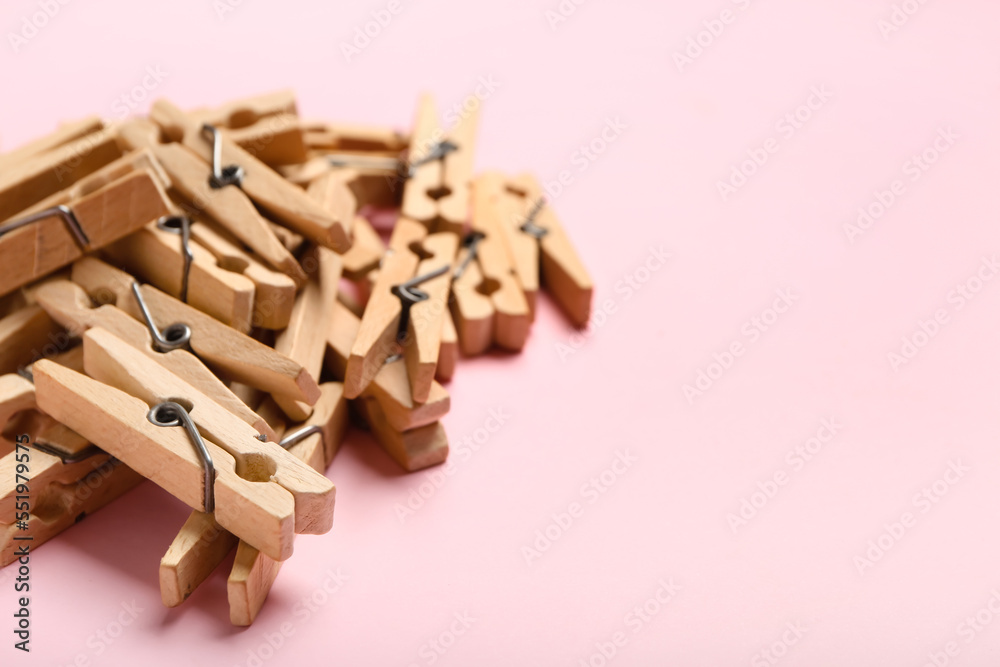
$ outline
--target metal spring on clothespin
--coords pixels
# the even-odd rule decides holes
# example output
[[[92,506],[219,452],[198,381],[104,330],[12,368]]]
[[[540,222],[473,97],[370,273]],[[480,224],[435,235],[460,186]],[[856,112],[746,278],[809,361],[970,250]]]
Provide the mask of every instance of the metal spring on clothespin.
[[[157,228],[167,232],[180,235],[182,252],[184,259],[184,263],[180,295],[180,300],[187,304],[190,271],[193,260],[193,253],[190,248],[190,233],[191,219],[183,215],[170,215],[159,218],[156,222]]]
[[[90,243],[89,239],[83,229],[73,211],[65,205],[58,205],[6,223],[0,227],[0,236],[9,232],[54,215],[59,215],[81,249],[86,250]]]
[[[401,345],[406,339],[408,326],[410,319],[410,311],[413,305],[429,298],[427,293],[415,288],[420,284],[444,274],[451,266],[447,264],[435,270],[413,278],[406,282],[392,287],[390,292],[400,299],[402,307],[396,339]]]
[[[202,133],[213,145],[212,175],[209,180],[210,186],[214,189],[220,189],[229,185],[240,186],[245,175],[243,168],[237,164],[222,166],[222,137],[218,129],[209,124],[203,124]]]
[[[165,427],[183,426],[189,435],[194,446],[201,460],[204,471],[204,502],[205,512],[210,513],[214,511],[214,492],[215,470],[211,455],[195,424],[186,409],[176,402],[168,401],[157,404],[147,412],[147,419],[156,426]]]
[[[541,240],[545,235],[549,233],[548,229],[540,226],[535,223],[535,219],[545,204],[545,199],[541,196],[526,217],[524,222],[520,227],[521,231]]]
[[[192,331],[188,325],[183,323],[173,323],[161,331],[157,327],[139,289],[138,282],[132,281],[131,289],[152,337],[155,346],[159,352],[167,352],[187,346],[192,335]]]

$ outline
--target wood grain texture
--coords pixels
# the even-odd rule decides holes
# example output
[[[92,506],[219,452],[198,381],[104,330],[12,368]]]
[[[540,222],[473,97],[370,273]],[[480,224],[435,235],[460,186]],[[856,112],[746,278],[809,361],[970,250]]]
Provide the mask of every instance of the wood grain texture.
[[[210,370],[194,355],[183,349],[162,353],[153,348],[150,333],[144,325],[115,306],[108,304],[95,308],[90,308],[90,297],[78,284],[65,280],[57,280],[45,284],[36,291],[36,299],[39,305],[49,313],[53,319],[75,336],[82,336],[85,331],[93,327],[100,327],[111,332],[118,338],[184,379],[261,433],[267,434],[271,440],[275,437],[267,422],[253,411],[242,401]],[[82,346],[80,350],[82,363]]]
[[[168,202],[160,186],[147,172],[136,172],[123,178],[92,194],[71,202],[71,208],[90,241],[88,251],[103,247],[157,219],[168,211]],[[52,215],[32,224],[0,236],[0,294],[5,294],[71,263],[82,255],[83,251],[60,216]]]
[[[256,287],[249,279],[239,274],[222,269],[217,264],[214,256],[193,238],[189,243],[192,259],[188,279],[187,303],[245,334],[250,329]],[[180,235],[158,229],[154,223],[146,226],[107,247],[104,254],[125,270],[176,298],[181,296],[185,262]]]
[[[174,189],[194,208],[205,213],[253,250],[272,267],[284,273],[300,284],[305,282],[306,276],[293,256],[280,241],[243,191],[235,187],[212,188],[209,182],[212,167],[185,146],[176,143],[166,144],[159,143],[159,131],[157,126],[144,119],[136,119],[120,125],[120,133],[123,141],[132,148],[149,148],[170,178]]]
[[[225,270],[241,274],[251,281],[254,287],[254,301],[251,322],[252,326],[270,329],[281,329],[286,327],[289,322],[297,288],[295,282],[286,275],[268,268],[253,255],[244,251],[230,240],[209,225],[201,222],[195,222],[191,228],[192,238],[205,248],[214,256],[218,266]]]
[[[97,116],[89,116],[80,120],[63,124],[54,131],[44,136],[5,153],[0,153],[0,170],[6,172],[29,159],[58,148],[104,129],[104,122]]]
[[[140,290],[157,326],[164,327],[173,322],[185,322],[192,330],[190,349],[206,364],[227,377],[252,386],[268,393],[277,393],[311,404],[319,397],[319,390],[315,378],[299,364],[261,343],[224,325],[213,318],[148,285],[143,285]],[[88,257],[75,263],[72,272],[73,281],[82,286],[93,299],[105,302],[112,301],[135,319],[143,321],[130,288],[133,279],[130,275],[94,258]]]
[[[316,379],[321,375],[326,347],[326,333],[330,328],[333,316],[332,304],[336,302],[342,268],[340,256],[326,248],[318,247],[313,250],[312,262],[317,268],[295,302],[288,327],[278,334],[275,341],[275,350],[298,363]],[[281,395],[274,395],[274,400],[291,420],[299,422],[308,418],[312,411],[310,405],[295,401]]]
[[[0,319],[0,374],[12,373],[28,364],[45,353],[47,347],[56,348],[52,341],[57,341],[60,328],[44,309],[36,305],[29,305]]]
[[[383,365],[362,395],[371,397],[377,400],[389,424],[396,430],[403,431],[424,426],[439,420],[450,410],[450,396],[446,389],[437,382],[433,382],[428,400],[421,404],[413,402],[405,364],[398,361]],[[344,377],[353,341],[360,326],[360,319],[339,301],[334,306],[334,321],[328,333],[328,348],[325,367],[337,378]]]
[[[237,552],[236,560],[227,583],[231,622],[238,626],[250,625],[258,614],[277,576],[281,564],[263,554],[248,544],[241,542]],[[302,426],[319,426],[322,430],[320,434],[315,434],[292,446],[288,451],[320,472],[327,468],[335,455],[344,436],[348,424],[347,403],[344,397],[342,383],[324,383],[321,387],[322,394],[311,416]]]
[[[236,471],[243,478],[256,481],[260,487],[276,484],[291,493],[295,506],[295,531],[301,533],[320,534],[330,531],[336,490],[330,482],[273,442],[260,442],[254,429],[194,387],[103,329],[93,327],[84,336],[84,360],[86,372],[92,377],[141,399],[151,407],[161,402],[181,399],[194,407],[189,412],[205,438],[223,449],[235,459]]]
[[[204,511],[204,476],[201,463],[187,433],[181,428],[157,427],[145,418],[150,406],[139,399],[47,360],[42,360],[34,365],[37,400],[40,409],[79,433],[194,509]],[[220,525],[280,561],[292,555],[295,520],[294,499],[290,493],[276,484],[257,483],[246,480],[237,474],[235,460],[228,452],[209,441],[206,445],[215,463],[215,515]]]
[[[337,218],[338,211],[326,209],[311,198],[300,188],[289,182],[267,165],[239,146],[223,133],[221,137],[221,158],[224,165],[239,165],[245,172],[239,187],[258,206],[269,212],[275,220],[297,231],[316,243],[340,252],[346,251],[351,245],[349,225],[353,222],[353,211],[348,219]],[[153,103],[149,117],[164,129],[167,136],[181,136],[180,141],[208,165],[213,161],[213,145],[202,133],[201,127],[196,121],[168,101],[160,99]]]
[[[391,427],[382,412],[377,400],[369,397],[364,397],[354,402],[368,424],[374,437],[392,458],[407,471],[412,472],[443,463],[447,459],[449,448],[446,434],[442,425],[438,422],[405,431],[397,431]]]
[[[190,515],[160,561],[159,570],[159,582],[162,602],[168,607],[179,606],[211,574],[239,542],[238,538],[227,531],[217,523],[213,514],[194,510]]]

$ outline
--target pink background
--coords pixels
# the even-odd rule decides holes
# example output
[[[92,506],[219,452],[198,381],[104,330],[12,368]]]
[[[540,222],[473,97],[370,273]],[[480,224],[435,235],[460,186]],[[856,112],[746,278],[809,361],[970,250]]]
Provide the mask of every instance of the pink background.
[[[977,284],[976,273],[1000,248],[997,4],[981,0],[901,4],[917,11],[896,31],[879,31],[894,10],[890,1],[588,2],[552,30],[545,16],[559,1],[409,1],[362,53],[347,63],[339,45],[388,3],[243,2],[219,18],[211,0],[159,4],[106,0],[70,2],[15,53],[7,35],[39,8],[34,0],[7,0],[2,11],[0,131],[4,150],[91,111],[114,117],[115,101],[141,83],[148,67],[166,75],[139,107],[162,95],[187,108],[292,86],[307,117],[409,125],[418,92],[433,91],[444,110],[472,95],[481,76],[500,84],[485,103],[477,159],[479,167],[534,171],[550,183],[567,170],[571,183],[552,200],[594,277],[597,305],[610,299],[615,310],[580,340],[546,299],[523,355],[464,360],[451,386],[454,407],[445,421],[454,449],[452,474],[430,471],[405,476],[365,434],[354,431],[328,473],[338,485],[338,515],[331,535],[300,538],[259,619],[249,630],[229,626],[223,568],[181,608],[167,611],[159,602],[156,565],[188,510],[148,483],[39,551],[33,561],[34,652],[14,652],[10,616],[16,599],[9,570],[0,576],[0,662],[5,665],[255,665],[372,665],[599,665],[618,632],[613,665],[924,665],[935,652],[938,664],[995,665],[1000,657],[1000,621],[987,605],[1000,587],[998,397],[1000,279]],[[897,180],[897,196],[884,214],[851,244],[843,227]],[[583,511],[530,565],[521,551],[575,501]],[[717,183],[765,145],[773,152],[725,202]],[[889,359],[941,309],[944,321],[909,362],[894,369]],[[949,128],[958,137],[916,181],[906,164]],[[840,425],[835,436],[804,466],[790,452],[816,434],[824,418]],[[601,495],[585,484],[610,466],[620,451],[637,459]],[[629,614],[672,578],[681,591],[641,622]],[[89,637],[113,627],[123,604],[134,602],[143,611],[109,646]],[[577,151],[600,136],[609,118],[626,126],[592,163]],[[460,443],[485,425],[492,408],[510,417],[476,452]],[[704,20],[721,33],[680,69],[674,58],[705,30]],[[781,121],[809,100],[814,87],[830,94],[796,130]],[[690,402],[682,391],[701,371],[719,378]],[[403,522],[395,510],[422,487],[429,499]],[[768,311],[778,290],[790,290],[795,301],[775,322]],[[879,535],[889,550],[868,568],[857,564]],[[744,526],[730,527],[744,499],[763,504]],[[672,255],[658,271],[643,270],[652,246]],[[725,369],[709,366],[738,340],[743,352]],[[348,577],[334,594],[319,593],[331,570]],[[474,618],[461,636],[450,635],[456,613]],[[970,280],[976,298],[961,303],[953,290]],[[624,277],[645,280],[627,299]],[[562,360],[558,346],[573,341],[579,349]],[[919,499],[936,481],[943,498]],[[752,336],[753,316],[772,323]],[[303,598],[325,601],[304,614]]]

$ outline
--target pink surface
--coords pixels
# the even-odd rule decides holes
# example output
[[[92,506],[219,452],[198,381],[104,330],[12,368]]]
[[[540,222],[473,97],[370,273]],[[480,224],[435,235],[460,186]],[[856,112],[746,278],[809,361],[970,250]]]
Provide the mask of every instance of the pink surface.
[[[1000,656],[1000,504],[997,399],[999,280],[993,279],[999,246],[997,4],[984,1],[926,3],[852,0],[677,3],[466,2],[268,3],[206,0],[153,3],[95,0],[68,3],[15,52],[8,35],[0,52],[2,147],[9,148],[86,112],[117,116],[130,95],[142,110],[158,95],[188,107],[291,86],[304,113],[312,117],[409,125],[418,91],[433,91],[445,110],[475,94],[480,79],[496,82],[483,107],[478,166],[535,171],[548,182],[567,182],[552,199],[594,277],[599,324],[579,338],[545,299],[525,353],[463,361],[452,385],[453,409],[445,421],[454,449],[451,467],[405,476],[367,436],[353,432],[328,474],[339,486],[334,532],[301,538],[254,627],[230,627],[221,570],[181,608],[167,611],[159,602],[156,564],[187,511],[163,491],[148,484],[38,551],[32,565],[33,653],[15,652],[9,629],[0,647],[2,665],[594,665],[996,665]],[[390,4],[400,11],[349,63],[339,45]],[[4,2],[2,32],[19,32],[39,2]],[[0,627],[9,627],[16,596],[10,569],[0,575]],[[736,167],[752,174],[726,197],[719,188]],[[854,234],[859,206],[880,216]],[[576,10],[552,29],[546,11]],[[501,412],[504,424],[486,438],[489,415]],[[399,510],[422,493],[428,497],[410,515]]]

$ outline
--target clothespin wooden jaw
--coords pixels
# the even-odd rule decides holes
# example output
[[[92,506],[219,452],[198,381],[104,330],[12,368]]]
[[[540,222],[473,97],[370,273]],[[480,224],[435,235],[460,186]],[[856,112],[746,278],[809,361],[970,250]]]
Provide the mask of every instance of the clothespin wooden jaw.
[[[427,400],[434,377],[439,351],[452,267],[457,246],[457,237],[449,231],[428,235],[424,225],[402,218],[397,223],[390,241],[390,250],[382,264],[370,297],[346,368],[345,391],[349,398],[355,398],[366,388],[387,360],[397,354],[402,354],[406,362],[414,401],[423,402]]]
[[[151,118],[158,123],[167,137],[177,138],[187,148],[211,165],[218,182],[224,169],[233,169],[240,176],[232,182],[245,192],[257,205],[271,213],[276,219],[319,244],[340,252],[346,251],[351,245],[350,235],[353,218],[337,219],[331,211],[321,206],[262,162],[240,147],[212,126],[199,126],[193,119],[165,100],[157,100],[151,111]]]
[[[119,129],[120,140],[125,147],[132,149],[146,148],[151,150],[169,177],[175,192],[182,196],[188,205],[206,214],[258,254],[266,263],[289,276],[299,284],[303,284],[306,276],[294,257],[283,245],[243,191],[237,187],[214,188],[212,184],[213,168],[200,157],[178,143],[162,143],[160,127],[145,119],[135,119],[122,123]]]
[[[199,358],[222,375],[270,393],[311,404],[319,398],[319,389],[315,378],[297,362],[148,285],[143,285],[138,290],[154,322],[162,328],[174,323],[183,323],[191,332],[188,345]],[[100,303],[115,303],[139,322],[146,322],[132,288],[135,278],[96,259],[87,257],[74,264],[72,276],[74,281],[85,289],[91,297]]]
[[[409,147],[401,209],[402,216],[422,222],[433,231],[446,230],[457,234],[461,233],[469,216],[475,135],[478,118],[478,110],[461,119],[446,135],[439,124],[436,107],[432,98],[426,94],[420,100]]]
[[[135,160],[126,160],[129,166],[124,173],[117,171],[96,174],[88,181],[82,180],[108,163],[97,160],[93,170],[70,183],[62,184],[64,188],[79,182],[79,187],[60,193],[51,186],[32,193],[42,192],[46,208],[38,209],[39,197],[31,197],[12,186],[8,189],[12,196],[6,200],[0,184],[0,202],[16,201],[27,206],[20,213],[3,208],[0,217],[7,219],[0,226],[0,295],[9,293],[13,290],[67,265],[87,252],[103,247],[168,213],[169,204],[158,173],[150,169],[134,169]],[[59,166],[69,165],[69,157],[63,156],[62,162],[55,162],[46,154],[36,159],[45,162],[46,170],[37,170],[39,174],[54,177]],[[116,148],[104,157],[109,162],[120,156]],[[120,178],[113,178],[112,173],[121,173]]]

